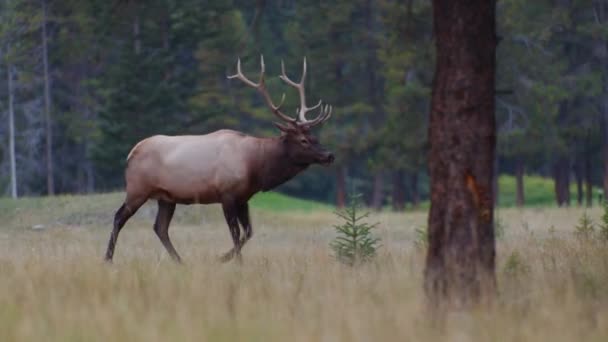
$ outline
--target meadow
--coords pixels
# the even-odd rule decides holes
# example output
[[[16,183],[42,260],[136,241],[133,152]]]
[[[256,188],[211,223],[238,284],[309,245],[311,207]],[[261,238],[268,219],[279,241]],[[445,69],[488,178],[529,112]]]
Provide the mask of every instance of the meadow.
[[[273,193],[257,196],[251,204],[255,235],[243,250],[243,263],[220,263],[217,258],[232,246],[219,206],[179,206],[170,233],[175,245],[186,263],[181,266],[173,264],[152,230],[156,206],[148,203],[124,228],[119,239],[113,265],[102,262],[114,212],[121,202],[122,193],[89,196],[61,196],[53,198],[0,199],[0,341],[423,341],[608,341],[608,245],[594,236],[581,237],[573,234],[584,209],[540,207],[523,209],[503,208],[497,210],[501,233],[497,242],[497,274],[500,292],[494,307],[469,313],[451,313],[444,330],[437,330],[426,313],[421,280],[425,253],[424,239],[418,232],[425,227],[426,215],[424,209],[397,214],[388,212],[372,214],[369,221],[379,223],[376,233],[383,241],[376,260],[355,269],[335,261],[328,246],[334,235],[332,225],[340,223],[328,205],[293,199]],[[598,206],[586,212],[598,224],[601,220],[602,210]]]

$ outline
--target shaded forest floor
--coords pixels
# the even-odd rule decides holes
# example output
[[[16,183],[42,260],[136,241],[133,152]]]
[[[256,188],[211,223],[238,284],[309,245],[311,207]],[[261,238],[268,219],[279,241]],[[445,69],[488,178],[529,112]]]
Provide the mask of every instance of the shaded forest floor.
[[[231,247],[231,241],[219,206],[179,207],[171,231],[174,244],[186,262],[182,268],[172,263],[151,229],[155,208],[152,204],[145,207],[126,226],[120,236],[113,266],[102,263],[113,213],[123,197],[120,193],[86,197],[64,197],[0,202],[0,341],[237,341],[366,341],[379,340],[435,341],[441,337],[425,317],[421,278],[424,261],[424,240],[417,230],[425,227],[426,213],[422,211],[403,214],[384,213],[371,215],[370,222],[379,222],[377,234],[383,241],[377,259],[371,264],[355,269],[341,265],[333,259],[328,244],[334,235],[332,225],[340,223],[327,207],[273,209],[261,199],[253,207],[254,237],[243,250],[244,264],[220,264],[216,258]],[[608,339],[608,245],[593,237],[576,237],[574,231],[583,209],[500,209],[499,218],[502,227],[498,245],[497,271],[501,293],[496,307],[490,311],[450,317],[446,332],[449,341],[511,341],[604,341]],[[595,207],[587,212],[596,223],[600,220],[601,210]]]

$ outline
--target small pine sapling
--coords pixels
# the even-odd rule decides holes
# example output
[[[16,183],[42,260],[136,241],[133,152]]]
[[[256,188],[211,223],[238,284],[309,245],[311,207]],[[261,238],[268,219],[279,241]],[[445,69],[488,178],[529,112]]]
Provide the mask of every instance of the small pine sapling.
[[[575,233],[576,237],[582,240],[588,240],[594,238],[595,229],[594,224],[591,218],[590,218],[585,211],[579,219],[577,226],[575,226]]]
[[[599,236],[602,241],[607,242],[608,242],[608,201],[604,201],[603,204],[603,211],[604,211],[601,219],[602,221],[600,225],[599,226]]]
[[[333,226],[336,230],[337,235],[330,244],[336,258],[341,262],[350,266],[360,265],[373,259],[376,255],[376,251],[379,246],[380,239],[373,236],[372,230],[377,224],[369,224],[362,221],[369,216],[369,213],[360,214],[360,209],[359,200],[362,195],[358,194],[349,196],[349,205],[342,210],[336,211],[335,214],[344,220],[343,224]]]

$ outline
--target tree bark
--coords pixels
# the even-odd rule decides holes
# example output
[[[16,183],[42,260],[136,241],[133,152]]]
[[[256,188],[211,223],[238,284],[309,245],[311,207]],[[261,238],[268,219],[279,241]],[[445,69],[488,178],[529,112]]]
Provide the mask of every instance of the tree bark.
[[[393,178],[393,182],[392,203],[392,207],[394,211],[400,211],[404,210],[405,206],[405,194],[403,180],[403,171],[394,171]]]
[[[431,206],[428,222],[429,244],[424,275],[426,293],[433,308],[446,304],[450,307],[468,307],[491,300],[496,293],[495,266],[495,242],[493,226],[493,170],[496,140],[495,113],[495,53],[497,41],[495,27],[495,0],[473,0],[467,1],[433,0],[434,29],[437,52],[435,76],[433,87],[429,131],[430,148],[429,167],[431,182]]]
[[[516,203],[517,207],[524,207],[525,203],[525,196],[524,181],[525,169],[523,161],[519,158],[516,163]]]
[[[381,171],[377,171],[374,175],[373,187],[372,198],[372,208],[376,211],[381,211],[383,203],[384,195],[384,176]]]
[[[50,78],[48,60],[48,47],[47,24],[48,13],[47,0],[42,0],[42,9],[43,15],[41,24],[42,28],[42,46],[44,77],[44,97],[46,140],[46,144],[45,148],[46,152],[47,191],[47,195],[55,195],[54,173],[53,150],[53,144],[52,123],[51,110],[52,106],[51,101]]]
[[[346,178],[347,170],[345,165],[339,165],[336,171],[336,204],[337,208],[344,208],[346,201]]]
[[[15,199],[18,197],[17,186],[16,162],[15,143],[15,135],[14,112],[14,93],[12,73],[12,65],[9,63],[7,67],[8,95],[8,117],[9,125],[9,149],[10,171],[10,177],[11,197]]]

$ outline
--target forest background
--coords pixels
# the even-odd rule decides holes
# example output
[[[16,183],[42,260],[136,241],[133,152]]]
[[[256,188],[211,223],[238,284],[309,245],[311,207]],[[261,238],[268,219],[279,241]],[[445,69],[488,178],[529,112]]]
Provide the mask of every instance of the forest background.
[[[237,58],[242,58],[244,72],[253,77],[259,70],[259,55],[265,55],[270,92],[276,100],[286,91],[286,107],[295,109],[298,96],[277,79],[283,59],[290,75],[298,77],[304,55],[309,64],[308,92],[311,103],[320,98],[334,106],[333,116],[318,132],[322,143],[334,151],[338,160],[330,170],[316,166],[278,189],[289,195],[342,205],[352,186],[363,193],[368,204],[378,209],[388,205],[397,210],[418,206],[428,198],[427,151],[427,125],[434,61],[431,1],[419,0],[253,1],[237,0],[205,1],[198,0],[1,0],[0,11],[0,194],[13,197],[66,193],[89,193],[119,190],[122,186],[126,155],[136,142],[153,134],[202,134],[225,127],[260,136],[278,135],[271,123],[272,116],[257,93],[225,77],[234,72]],[[590,205],[601,188],[608,189],[608,0],[501,0],[497,2],[498,60],[496,99],[498,142],[495,183],[500,189],[497,202],[522,206],[532,202],[550,185],[550,201],[562,206],[574,203]]]

